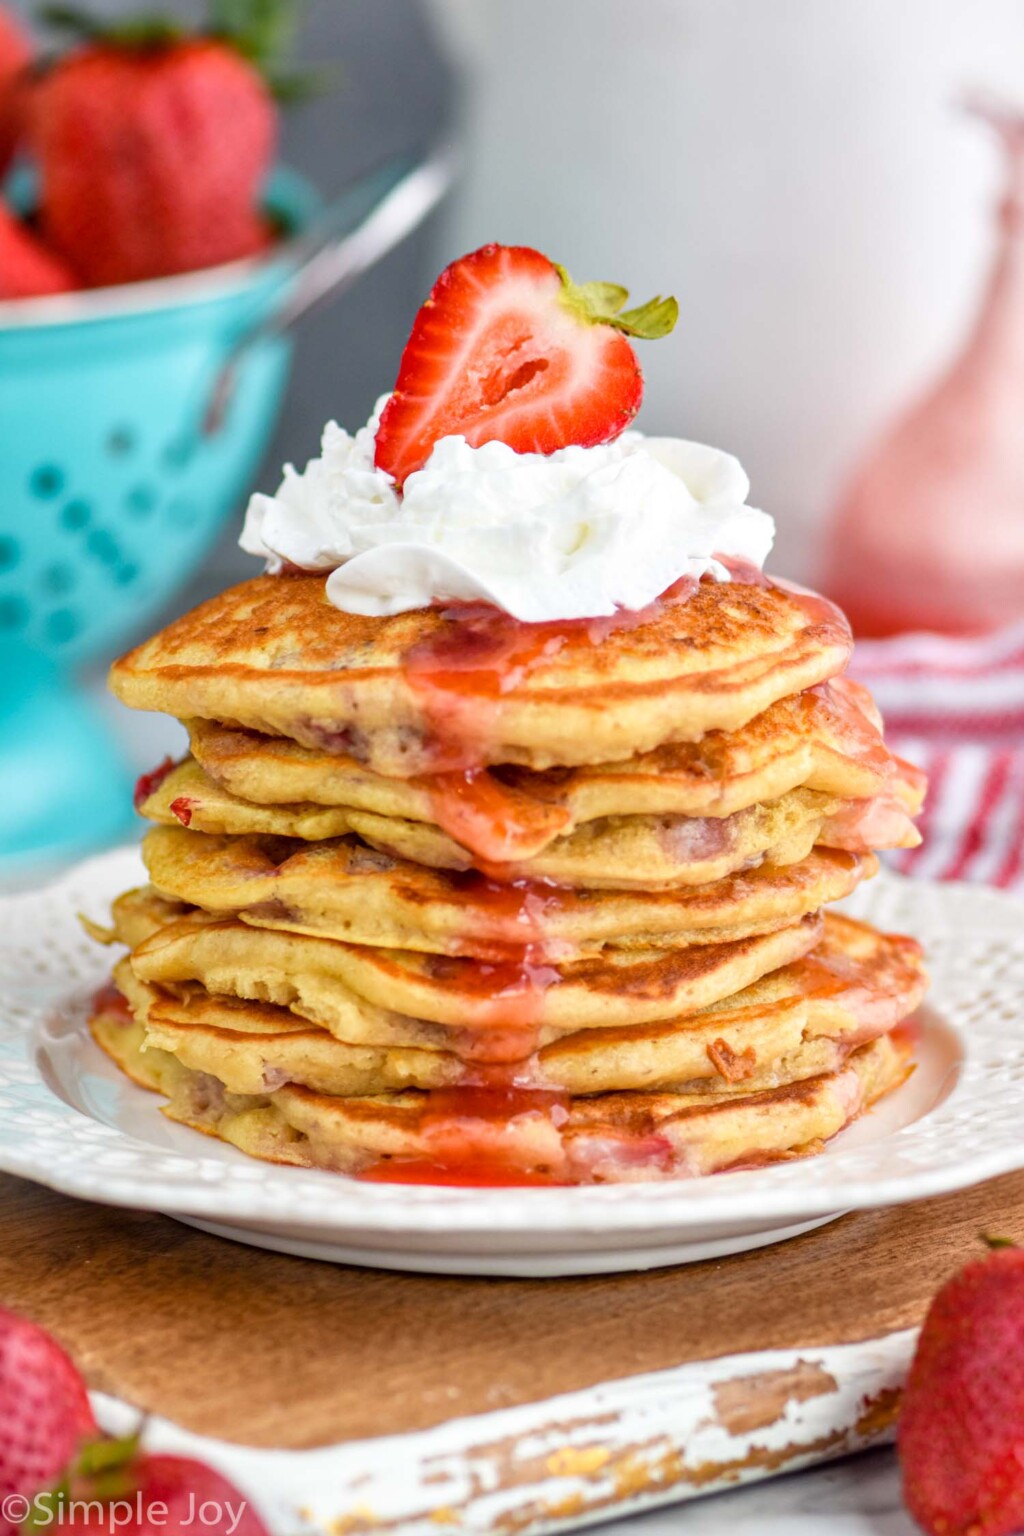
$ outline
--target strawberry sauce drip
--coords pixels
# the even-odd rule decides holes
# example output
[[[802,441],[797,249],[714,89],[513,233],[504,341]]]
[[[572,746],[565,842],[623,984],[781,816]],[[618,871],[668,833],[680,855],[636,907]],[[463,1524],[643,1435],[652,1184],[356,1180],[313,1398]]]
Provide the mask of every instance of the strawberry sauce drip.
[[[546,959],[559,958],[557,944],[549,938],[550,917],[556,912],[568,910],[578,899],[573,891],[550,882],[524,879],[492,878],[490,872],[471,870],[450,875],[448,889],[453,900],[472,908],[475,925],[484,921],[498,960],[522,958],[536,965],[542,964]],[[475,949],[467,949],[464,953],[477,953]]]
[[[446,833],[487,864],[494,865],[530,857],[567,827],[571,818],[566,808],[536,801],[524,794],[511,791],[486,768],[465,768],[459,771],[433,775],[426,780],[434,819]]]
[[[541,1116],[558,1129],[569,1117],[568,1097],[556,1092],[508,1087],[460,1087],[426,1093],[417,1129],[427,1145],[436,1149],[436,1156],[413,1159],[382,1159],[358,1174],[363,1181],[409,1184],[442,1184],[475,1187],[517,1187],[561,1183],[547,1169],[516,1166],[513,1147],[502,1147],[503,1132],[520,1116]]]
[[[485,763],[503,695],[519,686],[535,669],[571,643],[599,644],[612,633],[633,629],[653,621],[668,603],[683,601],[696,590],[697,582],[684,577],[653,603],[638,611],[620,610],[609,616],[590,619],[526,623],[489,604],[456,604],[443,609],[442,618],[453,621],[436,634],[412,647],[405,659],[405,675],[417,695],[429,730],[428,748],[434,772],[446,774],[478,769]]]
[[[102,1015],[115,1018],[120,1022],[126,1025],[133,1023],[133,1015],[127,1000],[124,995],[112,980],[99,988],[93,996],[91,1008],[93,1018]]]
[[[471,961],[443,956],[431,956],[433,973],[435,980],[455,982],[460,992],[471,997],[472,1027],[486,1029],[494,1026],[522,1031],[535,1030],[539,1024],[544,995],[559,979],[559,972],[530,945],[510,958],[495,962]]]
[[[792,974],[803,996],[821,999],[833,999],[857,1021],[857,1031],[844,1034],[844,1042],[850,1045],[864,1043],[893,1030],[900,1022],[907,1008],[908,992],[915,990],[902,970],[904,961],[896,955],[890,963],[877,965],[870,979],[865,979],[864,963],[838,953],[816,953],[812,951],[793,967]],[[920,956],[920,947],[916,940],[898,935],[887,935],[887,943],[898,951],[902,950],[907,966]]]
[[[911,1055],[922,1041],[924,1030],[923,1022],[917,1013],[903,1020],[890,1031],[890,1038],[895,1046],[906,1055]]]
[[[174,759],[167,755],[159,765],[149,772],[141,775],[136,782],[133,799],[135,810],[140,811],[144,803],[160,786],[177,765]]]
[[[639,628],[655,620],[668,606],[687,601],[699,587],[694,577],[683,577],[652,603],[637,611],[621,609],[612,615],[588,619],[526,623],[487,603],[452,604],[441,611],[447,626],[410,649],[405,658],[405,676],[417,696],[427,725],[427,751],[433,775],[467,775],[462,791],[454,781],[441,788],[447,814],[458,817],[460,793],[465,792],[464,813],[471,818],[474,796],[488,797],[487,786],[470,777],[487,764],[503,697],[568,645],[599,644],[611,635]],[[839,610],[826,597],[772,579],[748,561],[718,556],[735,583],[763,588],[778,586],[794,599],[812,625],[849,631]],[[490,813],[483,805],[484,820]]]
[[[825,846],[855,853],[902,847],[913,832],[911,819],[904,804],[895,793],[889,791],[865,800],[852,800],[826,819],[820,831],[819,840]]]
[[[848,759],[876,773],[888,782],[886,793],[897,806],[903,805],[900,789],[908,799],[923,796],[927,787],[927,777],[923,770],[891,753],[884,743],[881,717],[868,690],[862,685],[847,677],[837,677],[807,691],[825,703],[831,729]]]
[[[520,1086],[533,1073],[545,992],[560,979],[555,963],[559,947],[548,934],[551,911],[575,900],[573,893],[552,884],[527,880],[497,881],[476,870],[452,877],[450,888],[454,897],[473,907],[476,929],[486,922],[493,951],[492,958],[469,960],[458,957],[434,956],[431,963],[435,979],[452,980],[470,999],[467,1024],[460,1032],[459,1054],[466,1063],[465,1082],[503,1089]]]
[[[831,731],[841,744],[844,754],[851,760],[885,776],[892,775],[894,760],[882,741],[881,722],[870,695],[864,687],[848,678],[838,677],[807,691],[821,700],[826,707]]]
[[[569,1117],[569,1098],[533,1084],[545,992],[559,980],[545,931],[552,905],[573,899],[572,894],[534,882],[503,878],[502,865],[513,864],[538,833],[533,807],[522,807],[486,769],[503,697],[567,645],[598,644],[612,634],[654,621],[667,604],[686,601],[698,583],[685,577],[647,608],[599,619],[526,624],[484,603],[459,605],[444,610],[445,628],[413,648],[405,659],[405,675],[417,697],[427,726],[431,800],[438,824],[473,853],[479,870],[464,877],[465,899],[494,917],[497,939],[510,944],[507,957],[485,962],[438,956],[433,959],[434,979],[449,979],[469,996],[471,1022],[461,1031],[464,1080],[453,1088],[425,1094],[418,1128],[429,1152],[419,1159],[382,1159],[358,1175],[367,1182],[503,1187],[564,1183],[547,1169],[516,1166],[517,1144],[510,1128],[519,1117],[541,1115],[557,1132]],[[672,1156],[671,1143],[655,1134],[646,1138],[626,1137],[614,1160],[667,1166]],[[835,623],[837,611],[822,598],[798,594],[812,621]],[[771,585],[758,569],[728,561],[733,580],[752,585]],[[607,1158],[612,1138],[602,1137],[594,1155]]]

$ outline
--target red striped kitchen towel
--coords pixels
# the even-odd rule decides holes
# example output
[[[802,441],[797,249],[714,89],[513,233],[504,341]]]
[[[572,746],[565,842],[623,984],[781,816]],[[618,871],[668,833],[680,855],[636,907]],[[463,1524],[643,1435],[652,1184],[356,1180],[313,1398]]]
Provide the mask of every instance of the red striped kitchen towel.
[[[929,793],[919,825],[924,841],[919,848],[892,855],[893,866],[906,873],[933,879],[961,879],[1024,891],[1024,624],[991,636],[959,640],[924,633],[857,643],[851,673],[870,688],[885,718],[887,740],[897,752],[923,768],[929,776]]]

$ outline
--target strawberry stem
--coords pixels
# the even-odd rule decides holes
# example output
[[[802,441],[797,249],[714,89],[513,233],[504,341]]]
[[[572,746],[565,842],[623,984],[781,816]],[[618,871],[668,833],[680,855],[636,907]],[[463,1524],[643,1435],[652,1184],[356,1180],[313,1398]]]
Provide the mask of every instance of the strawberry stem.
[[[91,42],[106,42],[127,48],[147,49],[165,47],[179,41],[187,35],[184,28],[170,18],[157,14],[148,14],[120,21],[109,21],[92,15],[73,5],[51,4],[42,7],[39,14],[42,21],[51,27],[72,33],[79,40]]]
[[[275,66],[290,50],[294,42],[303,0],[208,0],[208,34],[229,43],[258,68],[265,72]]]
[[[673,297],[657,297],[640,306],[627,311],[624,307],[629,297],[629,291],[620,285],[598,282],[575,284],[564,267],[555,264],[563,285],[561,301],[578,318],[592,324],[606,324],[628,335],[642,339],[657,339],[670,333],[677,322],[679,311],[678,301]]]
[[[75,4],[58,2],[43,5],[38,13],[45,24],[71,34],[78,41],[140,51],[154,51],[174,46],[191,36],[210,37],[232,48],[263,75],[271,92],[281,104],[290,104],[323,91],[333,83],[334,75],[326,69],[302,71],[289,68],[287,62],[307,0],[206,0],[206,22],[197,34],[174,19],[156,12],[123,19],[110,19],[95,15]]]
[[[985,1233],[981,1233],[981,1241],[992,1251],[997,1251],[1005,1249],[1015,1249],[1018,1245],[1013,1240],[1002,1236]]]
[[[83,1447],[74,1468],[75,1479],[96,1479],[106,1477],[113,1472],[121,1472],[128,1466],[138,1452],[140,1441],[138,1433],[115,1438],[103,1437],[87,1442]]]

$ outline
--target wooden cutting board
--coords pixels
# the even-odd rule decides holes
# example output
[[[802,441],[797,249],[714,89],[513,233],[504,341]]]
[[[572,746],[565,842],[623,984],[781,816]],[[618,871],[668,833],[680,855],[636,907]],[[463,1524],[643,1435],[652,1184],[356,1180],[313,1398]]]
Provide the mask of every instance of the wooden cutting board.
[[[278,1459],[293,1497],[301,1493],[306,1466],[314,1513],[339,1536],[355,1531],[539,1530],[566,1519],[577,1522],[798,1465],[876,1441],[891,1430],[915,1329],[938,1285],[993,1232],[1024,1240],[1024,1173],[903,1209],[852,1215],[788,1243],[723,1260],[618,1277],[523,1280],[443,1278],[344,1268],[232,1244],[164,1218],[80,1203],[12,1178],[0,1177],[0,1303],[25,1312],[56,1332],[84,1369],[91,1385],[197,1434],[243,1446],[296,1452]],[[224,1464],[258,1470],[275,1460],[242,1452]],[[324,1468],[330,1468],[330,1507],[317,1503]]]

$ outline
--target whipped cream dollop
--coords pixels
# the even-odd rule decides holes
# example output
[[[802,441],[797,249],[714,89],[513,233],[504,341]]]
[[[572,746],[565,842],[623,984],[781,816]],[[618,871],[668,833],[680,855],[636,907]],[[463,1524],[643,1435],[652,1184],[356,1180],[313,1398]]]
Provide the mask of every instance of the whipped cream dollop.
[[[498,441],[474,449],[459,435],[438,440],[424,467],[408,477],[400,493],[389,475],[373,465],[374,441],[384,396],[367,425],[352,436],[332,422],[324,430],[321,453],[301,474],[289,465],[276,495],[251,497],[239,544],[277,573],[287,566],[328,571],[327,596],[344,612],[381,617],[443,601],[485,601],[526,622],[597,617],[645,607],[683,576],[730,579],[719,557],[739,559],[761,568],[774,540],[774,523],[767,514],[745,505],[750,483],[736,458],[703,444],[627,431],[606,446],[564,448],[547,455],[518,452]]]

